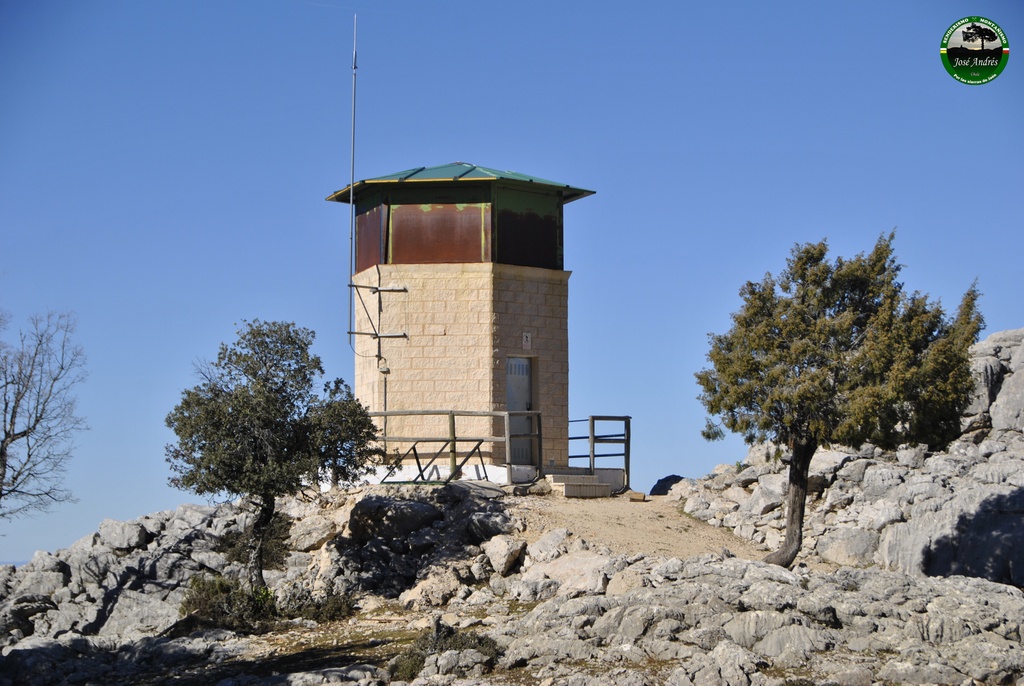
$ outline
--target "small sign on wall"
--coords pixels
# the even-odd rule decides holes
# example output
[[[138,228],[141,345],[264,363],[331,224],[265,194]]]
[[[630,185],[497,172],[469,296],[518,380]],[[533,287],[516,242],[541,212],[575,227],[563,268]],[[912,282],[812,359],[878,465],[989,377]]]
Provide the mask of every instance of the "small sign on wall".
[[[532,334],[527,332],[522,332],[522,350],[530,350],[532,346]]]

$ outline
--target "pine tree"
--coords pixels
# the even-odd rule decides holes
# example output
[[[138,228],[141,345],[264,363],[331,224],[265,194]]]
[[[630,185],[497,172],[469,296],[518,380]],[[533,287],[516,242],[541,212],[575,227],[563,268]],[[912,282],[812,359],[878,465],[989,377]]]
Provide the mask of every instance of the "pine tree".
[[[768,273],[761,282],[747,282],[739,292],[743,302],[727,334],[710,334],[709,367],[695,374],[703,393],[698,397],[710,415],[703,436],[710,440],[721,438],[726,430],[741,434],[748,443],[769,441],[791,452],[785,542],[765,561],[789,567],[800,549],[810,461],[819,447],[834,445],[859,446],[866,442],[890,450],[902,444],[926,444],[938,450],[960,435],[960,415],[969,403],[974,387],[967,354],[984,324],[977,307],[978,291],[974,284],[966,291],[955,317],[948,321],[940,305],[929,301],[926,295],[904,292],[892,247],[894,234],[880,237],[870,254],[828,262],[826,242],[795,246],[778,279]]]

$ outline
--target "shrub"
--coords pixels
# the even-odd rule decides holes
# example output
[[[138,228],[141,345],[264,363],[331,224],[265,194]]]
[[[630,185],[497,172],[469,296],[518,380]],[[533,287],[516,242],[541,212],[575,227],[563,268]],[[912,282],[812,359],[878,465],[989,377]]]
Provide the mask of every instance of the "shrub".
[[[416,644],[423,649],[426,654],[434,654],[452,650],[460,651],[475,650],[493,660],[497,658],[500,652],[496,641],[491,637],[471,631],[459,632],[452,628],[442,624],[442,631],[431,631],[417,639]]]
[[[276,511],[269,525],[264,543],[263,558],[263,569],[280,570],[285,569],[285,562],[289,553],[289,549],[287,544],[291,526],[291,518],[287,515]],[[242,531],[229,532],[223,535],[215,549],[219,552],[224,553],[229,561],[247,564],[248,560],[246,546],[252,535],[252,525],[251,523]]]
[[[250,593],[242,589],[239,581],[221,576],[197,576],[191,578],[188,589],[179,609],[179,614],[184,617],[189,616],[209,625],[245,633],[254,633],[266,630],[278,615],[273,593],[267,588],[258,589]]]
[[[436,620],[434,626],[415,639],[409,648],[391,661],[389,668],[393,679],[403,681],[413,681],[423,668],[427,655],[442,653],[451,650],[460,651],[475,650],[486,656],[493,662],[501,653],[496,641],[491,637],[470,631],[461,632]]]
[[[389,670],[393,680],[407,682],[414,680],[422,669],[425,663],[425,654],[421,652],[410,649],[405,651],[394,658],[389,665]]]
[[[336,621],[350,617],[355,613],[356,606],[352,597],[346,594],[339,595],[315,596],[310,595],[300,599],[290,601],[281,608],[281,613],[288,618],[299,618],[322,622]]]
[[[193,576],[190,580],[189,587],[178,611],[181,616],[193,615],[205,618],[224,616],[230,612],[232,601],[237,585],[224,577]]]

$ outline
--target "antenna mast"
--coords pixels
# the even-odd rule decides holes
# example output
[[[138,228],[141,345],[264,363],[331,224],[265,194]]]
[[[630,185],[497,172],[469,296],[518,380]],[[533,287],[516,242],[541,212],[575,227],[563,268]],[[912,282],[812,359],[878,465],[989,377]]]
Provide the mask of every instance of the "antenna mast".
[[[348,299],[348,326],[349,346],[353,347],[354,315],[354,291],[352,281],[355,269],[354,236],[355,230],[356,207],[354,202],[356,121],[356,98],[357,60],[356,41],[357,17],[354,13],[353,18],[352,90],[351,107],[350,180],[349,190],[350,224],[350,241]]]

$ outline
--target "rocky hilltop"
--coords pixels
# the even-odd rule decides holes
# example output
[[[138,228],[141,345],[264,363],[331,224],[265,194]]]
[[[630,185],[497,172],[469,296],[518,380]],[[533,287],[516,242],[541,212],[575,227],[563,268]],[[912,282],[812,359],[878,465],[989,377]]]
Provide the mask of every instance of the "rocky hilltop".
[[[972,349],[979,390],[957,441],[940,454],[909,447],[893,453],[835,448],[816,456],[803,551],[793,572],[722,550],[684,558],[609,547],[589,521],[587,541],[569,526],[537,531],[530,503],[558,496],[513,494],[489,484],[376,487],[289,499],[279,505],[293,519],[284,568],[266,573],[278,601],[348,594],[361,609],[348,621],[320,623],[302,619],[265,636],[244,636],[221,630],[190,630],[178,614],[190,577],[237,573],[221,542],[244,529],[250,516],[238,504],[181,507],[128,522],[103,521],[96,532],[64,550],[38,554],[26,566],[0,568],[0,684],[164,683],[221,684],[399,683],[391,672],[415,635],[475,631],[498,646],[494,653],[463,646],[426,652],[413,684],[731,685],[1024,684],[1024,519],[1024,385],[1024,329],[992,335]],[[735,535],[735,551],[768,550],[782,540],[785,455],[761,445],[742,464],[721,466],[703,480],[680,479],[663,500],[678,503],[665,519],[680,531],[707,526]]]
[[[1024,588],[1024,373],[1015,373],[1024,368],[1023,329],[994,334],[972,347],[972,366],[977,382],[975,398],[962,422],[964,434],[942,453],[929,453],[925,447],[907,447],[889,455],[870,446],[857,450],[838,448],[819,452],[812,460],[804,543],[800,559],[860,567],[875,566],[916,576],[966,575]],[[723,465],[708,479],[679,481],[669,495],[681,501],[685,512],[712,525],[730,528],[737,536],[775,550],[785,534],[782,507],[786,487],[785,454],[775,461],[773,446],[758,446],[750,451],[741,469]]]

